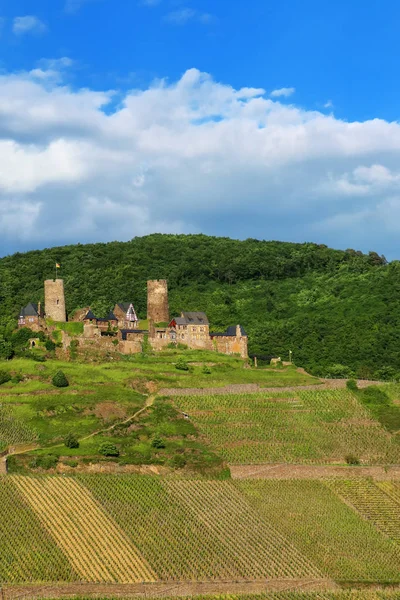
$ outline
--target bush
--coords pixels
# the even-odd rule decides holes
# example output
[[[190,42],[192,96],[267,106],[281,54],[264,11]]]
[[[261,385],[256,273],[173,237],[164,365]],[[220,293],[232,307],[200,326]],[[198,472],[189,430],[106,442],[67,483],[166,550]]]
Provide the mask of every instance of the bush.
[[[74,460],[64,460],[63,463],[65,465],[74,468],[76,468],[78,465],[79,464],[78,461]]]
[[[186,464],[186,460],[184,456],[180,454],[176,454],[171,460],[170,463],[173,468],[179,469],[184,468]]]
[[[211,374],[211,369],[206,365],[204,365],[202,371],[202,373],[207,375]]]
[[[1,385],[11,380],[11,374],[6,371],[0,371],[0,385]]]
[[[12,358],[14,354],[14,351],[11,343],[4,340],[5,339],[0,339],[0,359],[4,360],[8,360]]]
[[[189,367],[187,363],[183,358],[179,358],[176,364],[175,363],[175,368],[179,370],[185,371],[189,371]]]
[[[64,443],[67,448],[73,449],[75,448],[79,448],[79,443],[78,439],[75,434],[71,432],[67,434],[67,435],[64,439]]]
[[[99,449],[99,453],[104,456],[117,457],[118,457],[120,453],[116,446],[110,442],[104,442],[100,445]]]
[[[29,466],[31,468],[41,468],[45,470],[48,470],[56,467],[58,463],[58,457],[54,455],[45,455],[41,456],[36,456],[30,461]]]
[[[360,465],[360,461],[356,456],[352,454],[348,454],[345,458],[347,464],[350,465],[357,466],[355,465]]]
[[[354,377],[354,372],[348,367],[344,365],[339,364],[335,364],[325,369],[327,379],[328,378],[339,379],[350,379]]]
[[[375,386],[371,386],[362,390],[361,395],[361,399],[364,403],[368,404],[383,405],[391,405],[390,399],[386,393],[386,392]]]
[[[346,388],[351,391],[353,392],[358,391],[357,381],[354,379],[349,379],[346,383]]]
[[[61,388],[70,386],[67,378],[63,372],[64,371],[59,371],[53,376],[52,380],[53,386]]]
[[[166,447],[164,440],[157,436],[152,439],[151,445],[153,448],[162,449]]]
[[[46,350],[50,352],[55,351],[56,347],[56,345],[52,340],[48,339],[47,341],[46,339],[45,346]]]

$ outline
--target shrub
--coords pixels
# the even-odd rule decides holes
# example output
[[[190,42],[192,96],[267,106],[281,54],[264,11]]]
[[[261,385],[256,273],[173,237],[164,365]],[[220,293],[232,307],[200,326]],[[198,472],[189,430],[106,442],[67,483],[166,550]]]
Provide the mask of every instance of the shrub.
[[[56,345],[52,340],[48,339],[47,341],[46,339],[45,346],[46,350],[50,352],[54,351],[56,349]]]
[[[349,379],[346,383],[346,385],[347,389],[353,392],[358,391],[357,381],[354,379]]]
[[[78,461],[74,460],[67,460],[63,461],[63,464],[70,467],[75,468],[79,465]]]
[[[118,457],[120,453],[118,449],[115,445],[110,442],[104,442],[100,445],[99,449],[99,453],[104,456],[117,457]]]
[[[151,446],[154,448],[161,449],[166,447],[164,440],[162,440],[159,436],[158,438],[157,436],[152,439]]]
[[[45,455],[41,456],[36,456],[30,461],[29,466],[31,468],[41,468],[45,470],[48,470],[57,466],[58,461],[58,457],[54,455]]]
[[[204,365],[202,371],[202,373],[207,375],[211,374],[211,369],[206,365]]]
[[[356,456],[352,454],[348,454],[345,458],[347,464],[350,465],[357,466],[355,465],[360,465],[360,461]]]
[[[179,469],[184,468],[186,464],[186,460],[184,456],[180,454],[176,454],[171,460],[170,463],[173,468]]]
[[[70,386],[67,378],[64,373],[60,370],[53,376],[52,380],[53,386],[61,388]]]
[[[79,443],[78,439],[75,434],[71,432],[67,434],[67,435],[64,439],[64,443],[67,448],[73,449],[75,448],[79,448]]]
[[[11,381],[15,384],[17,384],[23,381],[24,379],[24,378],[21,373],[14,373],[11,379]]]
[[[187,363],[183,358],[179,358],[175,366],[176,369],[184,371],[188,371],[189,369],[189,367]]]
[[[326,378],[343,379],[349,379],[354,377],[354,372],[348,367],[344,365],[339,364],[335,364],[326,368]]]
[[[11,374],[6,371],[0,371],[0,385],[1,385],[11,380]]]
[[[14,351],[11,343],[4,340],[5,339],[0,339],[0,359],[7,360],[11,359],[14,355]]]
[[[386,393],[386,392],[375,386],[371,386],[362,390],[361,395],[361,399],[364,403],[369,404],[390,405],[390,399]]]

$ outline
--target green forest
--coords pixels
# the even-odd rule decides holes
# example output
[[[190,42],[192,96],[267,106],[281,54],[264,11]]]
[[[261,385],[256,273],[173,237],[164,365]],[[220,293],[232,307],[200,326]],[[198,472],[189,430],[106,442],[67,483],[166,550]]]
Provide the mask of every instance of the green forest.
[[[249,352],[261,356],[280,356],[286,361],[291,349],[295,363],[318,375],[346,373],[369,379],[377,375],[391,377],[400,372],[400,261],[390,262],[375,252],[364,253],[351,249],[342,251],[311,243],[299,244],[249,239],[243,241],[200,235],[172,235],[154,234],[129,241],[66,246],[11,255],[0,259],[0,335],[4,339],[11,337],[20,308],[28,302],[43,301],[43,280],[54,277],[55,263],[62,265],[59,275],[65,282],[67,309],[70,315],[76,309],[91,306],[97,316],[104,316],[117,301],[133,301],[139,317],[146,317],[146,279],[168,279],[171,316],[183,310],[203,310],[208,314],[212,331],[222,331],[229,325],[241,323],[249,334]]]

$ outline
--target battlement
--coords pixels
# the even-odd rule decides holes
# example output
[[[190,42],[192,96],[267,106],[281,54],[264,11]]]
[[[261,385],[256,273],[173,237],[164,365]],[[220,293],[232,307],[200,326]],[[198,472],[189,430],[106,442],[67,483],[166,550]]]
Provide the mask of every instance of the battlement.
[[[64,289],[64,281],[61,279],[52,279],[50,280],[45,280],[44,284],[45,298],[45,311],[46,317],[50,318],[57,322],[66,322],[66,313]]]

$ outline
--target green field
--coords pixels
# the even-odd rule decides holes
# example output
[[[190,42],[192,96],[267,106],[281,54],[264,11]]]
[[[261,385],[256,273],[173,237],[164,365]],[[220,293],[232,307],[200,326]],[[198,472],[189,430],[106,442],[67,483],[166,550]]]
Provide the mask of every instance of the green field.
[[[77,477],[44,476],[38,477],[10,476],[0,478],[0,530],[2,542],[0,553],[0,580],[5,583],[79,580],[84,582],[187,581],[259,581],[263,580],[312,581],[334,581],[344,584],[365,583],[400,584],[400,542],[381,522],[367,521],[359,511],[342,500],[342,489],[335,490],[336,482],[296,481],[231,481],[166,479],[144,476],[114,475],[81,475]],[[363,487],[363,496],[366,503],[374,504],[376,491],[383,493],[380,487]],[[386,512],[382,520],[390,518]]]
[[[362,464],[397,464],[400,459],[400,438],[386,431],[354,394],[346,390],[319,390],[313,391],[296,391],[281,393],[246,394],[218,396],[200,395],[175,398],[176,406],[188,413],[195,424],[209,440],[212,446],[228,462],[234,464],[280,463],[344,463],[347,455],[354,455]]]

